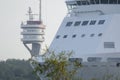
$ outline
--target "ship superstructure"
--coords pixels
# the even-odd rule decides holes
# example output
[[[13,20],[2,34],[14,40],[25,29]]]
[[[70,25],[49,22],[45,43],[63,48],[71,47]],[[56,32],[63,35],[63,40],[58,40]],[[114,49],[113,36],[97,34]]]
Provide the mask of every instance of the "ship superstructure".
[[[72,51],[75,53],[71,59],[77,59],[81,60],[83,67],[79,69],[78,74],[75,76],[79,79],[86,80],[93,80],[91,79],[100,80],[113,80],[120,79],[119,74],[120,76],[120,36],[119,38],[120,30],[120,0],[66,0],[66,4],[68,8],[68,13],[61,24],[50,46],[50,49],[57,52],[58,53],[62,51]]]
[[[118,57],[118,56],[120,52],[120,39],[119,34],[120,26],[119,28],[120,22],[119,24],[120,18],[120,0],[67,0],[66,2],[68,9],[69,13],[67,15],[64,19],[54,39],[51,44],[50,49],[57,51],[55,52],[64,51],[74,51],[75,53],[74,57],[79,57],[77,58],[84,57],[87,59],[89,57],[99,57],[99,56],[103,58],[114,57]]]

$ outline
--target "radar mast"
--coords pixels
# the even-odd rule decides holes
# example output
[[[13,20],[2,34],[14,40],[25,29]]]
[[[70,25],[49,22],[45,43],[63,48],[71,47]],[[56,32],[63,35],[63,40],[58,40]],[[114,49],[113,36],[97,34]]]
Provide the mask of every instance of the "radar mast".
[[[42,8],[41,10],[42,5],[42,1],[40,0],[39,1],[39,21],[43,20],[41,19],[42,13],[41,15]]]

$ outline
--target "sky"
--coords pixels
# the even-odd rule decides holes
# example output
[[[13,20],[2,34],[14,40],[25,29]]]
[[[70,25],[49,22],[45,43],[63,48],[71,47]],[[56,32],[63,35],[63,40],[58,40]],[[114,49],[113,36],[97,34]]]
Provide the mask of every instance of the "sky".
[[[39,0],[0,0],[0,60],[13,59],[29,59],[31,57],[28,51],[24,46],[21,41],[22,35],[20,35],[20,34],[22,30],[20,27],[20,25],[22,21],[26,21],[28,18],[28,16],[26,16],[28,9],[28,7],[31,7],[33,12],[37,14],[39,11]],[[46,28],[45,33],[46,31],[45,38],[45,44],[42,46],[46,45],[49,46],[57,31],[62,21],[66,15],[67,13],[67,8],[65,4],[65,0],[42,0],[42,18],[43,22],[46,26]]]

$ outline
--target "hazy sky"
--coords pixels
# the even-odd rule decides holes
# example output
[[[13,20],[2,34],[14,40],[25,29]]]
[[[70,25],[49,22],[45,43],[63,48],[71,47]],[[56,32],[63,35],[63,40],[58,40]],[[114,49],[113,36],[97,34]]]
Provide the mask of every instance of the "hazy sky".
[[[28,17],[24,14],[26,14],[29,6],[31,6],[33,10],[34,13],[38,13],[38,5],[39,0],[0,0],[0,60],[4,59],[4,60],[9,58],[22,59],[26,59],[30,58],[30,55],[26,48],[23,45],[20,39],[23,37],[20,34],[20,32],[23,30],[20,27],[21,21],[25,21]],[[57,30],[61,23],[61,22],[66,14],[67,13],[67,9],[65,4],[65,0],[42,0],[42,17],[43,21],[46,26],[46,34],[45,39],[46,37],[45,44],[49,45],[53,38]]]

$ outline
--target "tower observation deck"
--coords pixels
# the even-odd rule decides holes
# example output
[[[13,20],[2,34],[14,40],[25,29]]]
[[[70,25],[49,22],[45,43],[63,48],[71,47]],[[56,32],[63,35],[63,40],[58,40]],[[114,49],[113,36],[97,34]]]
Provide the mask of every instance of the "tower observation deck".
[[[40,8],[39,6],[40,9],[39,14],[34,14],[32,12],[31,7],[29,7],[28,14],[27,15],[29,16],[29,20],[28,20],[24,23],[21,24],[21,27],[23,31],[22,30],[21,35],[23,35],[23,38],[21,40],[26,48],[27,48],[31,55],[31,57],[34,57],[39,56],[39,55],[41,51],[41,46],[45,39],[44,37],[45,33],[44,29],[45,31],[45,24],[44,26],[41,20],[41,0],[40,1]],[[39,17],[39,20],[35,20],[34,17],[36,15]]]
[[[74,57],[78,57],[76,58],[82,57],[86,57],[86,59],[89,57],[102,57],[102,59],[105,58],[105,59],[113,57],[118,57],[120,54],[120,39],[117,35],[119,34],[120,26],[119,28],[120,22],[120,0],[67,0],[65,1],[68,9],[68,13],[65,17],[61,25],[56,34],[56,35],[51,44],[50,49],[56,50],[56,52],[63,51],[74,51],[75,53]]]

